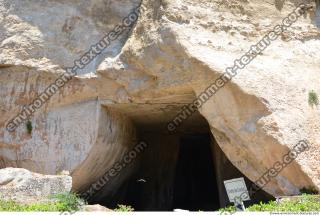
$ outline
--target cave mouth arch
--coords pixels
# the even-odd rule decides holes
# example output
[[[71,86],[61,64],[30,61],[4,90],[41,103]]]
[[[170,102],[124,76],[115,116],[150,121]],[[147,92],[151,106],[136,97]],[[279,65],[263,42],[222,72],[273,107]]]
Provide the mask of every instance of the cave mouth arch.
[[[252,184],[230,161],[221,150],[211,132],[210,127],[205,118],[198,113],[194,114],[191,119],[186,120],[182,126],[173,134],[164,129],[168,120],[161,117],[151,115],[148,111],[143,115],[136,117],[131,117],[138,132],[138,139],[146,142],[148,146],[145,150],[137,159],[132,166],[132,174],[123,181],[114,191],[111,184],[107,189],[112,190],[112,195],[104,196],[99,196],[99,200],[89,200],[89,204],[99,204],[112,209],[120,205],[129,205],[137,211],[171,211],[175,209],[180,209],[194,211],[215,211],[230,204],[222,181],[240,177],[244,177],[248,188]],[[251,202],[245,202],[248,204],[272,199],[265,193],[261,190]],[[147,115],[146,119],[141,117]],[[149,119],[153,116],[153,120]]]

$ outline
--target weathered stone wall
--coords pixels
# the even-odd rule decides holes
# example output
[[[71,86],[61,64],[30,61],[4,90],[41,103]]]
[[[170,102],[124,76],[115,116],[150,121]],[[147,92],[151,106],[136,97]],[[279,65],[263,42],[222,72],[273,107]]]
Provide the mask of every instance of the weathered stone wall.
[[[136,134],[136,130],[131,121],[121,114],[109,109],[105,107],[101,107],[99,115],[97,119],[98,125],[96,138],[91,150],[87,154],[84,161],[74,169],[72,174],[73,178],[73,189],[76,191],[86,192],[92,184],[96,182],[109,170],[114,166],[115,162],[120,162],[128,151],[133,149],[136,144],[138,144],[138,140]],[[132,172],[132,165],[127,168],[125,168],[115,177],[110,177],[110,181],[105,184],[106,191],[101,190],[101,196],[106,195],[102,192],[112,192],[111,186],[115,191]]]

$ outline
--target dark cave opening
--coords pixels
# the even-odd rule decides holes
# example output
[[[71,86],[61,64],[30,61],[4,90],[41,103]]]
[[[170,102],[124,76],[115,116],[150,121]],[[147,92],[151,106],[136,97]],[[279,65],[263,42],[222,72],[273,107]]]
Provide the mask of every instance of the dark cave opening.
[[[136,211],[172,211],[175,209],[179,209],[191,211],[216,211],[220,208],[232,205],[229,201],[222,181],[235,178],[244,177],[248,188],[252,186],[252,182],[237,169],[224,154],[210,133],[183,134],[171,136],[166,136],[162,134],[149,133],[143,135],[150,144],[145,152],[139,158],[134,172],[119,188],[112,191],[112,195],[100,196],[99,200],[90,202],[92,204],[100,204],[112,209],[116,208],[120,205],[124,205],[131,206]],[[261,190],[251,197],[251,201],[245,202],[246,206],[263,201],[267,201],[273,198],[269,195]],[[112,189],[112,184],[111,187],[106,186],[106,189]]]
[[[175,154],[174,158],[175,162],[167,165],[162,165],[149,157],[153,157],[152,149],[148,152],[152,155],[142,158],[142,166],[136,175],[127,183],[126,194],[121,204],[130,205],[138,211],[171,211],[175,209],[180,209],[194,211],[211,211],[219,209],[220,205],[219,200],[219,193],[218,186],[214,169],[214,161],[212,156],[211,139],[209,134],[200,134],[196,135],[187,135],[177,138],[177,150],[173,150]],[[162,160],[171,160],[172,156],[163,156]],[[166,153],[170,154],[170,148],[163,148]],[[151,164],[154,168],[148,169]]]
[[[173,209],[178,208],[193,211],[211,211],[219,208],[219,196],[216,178],[214,171],[214,168],[211,150],[211,141],[209,135],[202,136],[181,137],[180,147],[174,183],[173,200]]]
[[[209,125],[203,117],[197,116],[192,122],[173,134],[159,129],[161,126],[150,124],[142,126],[137,124],[139,140],[146,142],[148,146],[127,169],[130,174],[124,174],[126,179],[119,183],[117,178],[103,187],[100,193],[88,202],[92,204],[100,204],[112,209],[116,208],[120,205],[127,205],[132,207],[136,211],[171,211],[175,209],[179,209],[193,211],[214,211],[232,204],[230,203],[222,181],[242,177],[244,176],[248,189],[253,183],[235,167],[220,148],[211,132]],[[251,201],[244,203],[247,205],[265,200],[270,200],[272,197],[261,190],[253,196]],[[123,177],[120,171],[119,178]]]

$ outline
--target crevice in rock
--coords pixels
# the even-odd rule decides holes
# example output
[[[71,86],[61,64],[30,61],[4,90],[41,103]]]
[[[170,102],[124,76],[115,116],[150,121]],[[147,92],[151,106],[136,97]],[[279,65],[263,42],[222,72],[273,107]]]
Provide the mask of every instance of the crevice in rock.
[[[316,15],[315,19],[317,27],[320,28],[320,0],[316,0]]]

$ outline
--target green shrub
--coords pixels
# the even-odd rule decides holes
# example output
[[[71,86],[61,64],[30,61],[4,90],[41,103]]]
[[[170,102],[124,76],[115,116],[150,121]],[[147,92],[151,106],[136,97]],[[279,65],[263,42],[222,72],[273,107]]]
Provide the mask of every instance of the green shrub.
[[[114,211],[119,212],[130,212],[135,211],[133,210],[135,209],[130,206],[122,205],[118,205],[118,207],[114,209]]]
[[[236,211],[236,207],[234,206],[227,206],[229,207],[221,208],[218,210],[221,212],[235,212]]]
[[[271,211],[282,212],[295,212],[316,211],[320,211],[320,197],[316,196],[308,195],[306,195],[305,194],[300,197],[295,199],[288,200],[284,200],[280,203],[274,202],[276,201],[271,201],[267,203],[263,203],[252,205],[246,209],[248,210],[246,211],[266,211],[273,212]]]
[[[259,204],[254,204],[245,209],[247,210],[245,211],[254,212],[297,212],[316,211],[320,211],[320,196],[317,196],[304,194],[298,197],[294,198],[290,200],[283,200],[280,204],[275,201],[271,201],[267,203],[260,202]],[[233,206],[228,206],[230,207],[223,208],[218,211],[225,212],[235,212],[236,208]]]
[[[317,93],[312,90],[312,91],[309,92],[309,96],[308,101],[309,105],[313,107],[314,106],[318,106],[319,104],[319,99]]]
[[[87,203],[76,194],[74,193],[61,193],[63,194],[59,194],[52,196],[52,199],[54,199],[58,205],[64,209],[64,211],[77,211],[81,209],[81,206],[86,204]]]
[[[17,202],[11,200],[7,201],[3,200],[0,200],[0,212],[55,212],[59,211],[60,212],[69,211],[69,212],[73,211],[77,211],[81,209],[81,206],[85,204],[86,203],[75,194],[71,193],[64,193],[62,194],[58,194],[51,197],[52,201],[38,203],[30,204],[23,204],[15,203]]]

